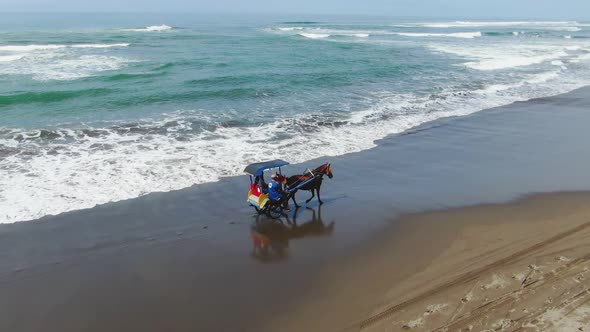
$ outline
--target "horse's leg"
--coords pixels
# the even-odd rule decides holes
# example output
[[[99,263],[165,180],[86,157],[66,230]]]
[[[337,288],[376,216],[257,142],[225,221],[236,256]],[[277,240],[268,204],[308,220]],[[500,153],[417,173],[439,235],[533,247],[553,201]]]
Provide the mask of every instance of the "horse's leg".
[[[311,191],[312,196],[308,199],[307,198],[306,203],[309,203],[315,196],[314,189],[316,188],[312,188]]]
[[[292,192],[294,193],[290,193],[290,196],[293,201],[296,208],[300,207],[297,203],[295,199],[295,196],[296,192]]]
[[[320,205],[324,203],[323,202],[320,197],[320,190],[321,186],[318,186],[316,189],[319,203]]]

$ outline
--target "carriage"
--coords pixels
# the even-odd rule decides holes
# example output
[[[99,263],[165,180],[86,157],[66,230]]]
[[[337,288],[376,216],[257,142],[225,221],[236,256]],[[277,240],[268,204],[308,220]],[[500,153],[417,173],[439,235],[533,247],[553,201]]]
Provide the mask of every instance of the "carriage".
[[[248,174],[250,178],[250,189],[247,196],[247,201],[249,205],[254,207],[257,212],[270,212],[271,207],[273,211],[276,209],[275,204],[268,204],[272,203],[268,196],[266,183],[264,179],[264,172],[269,170],[276,169],[279,171],[276,173],[282,175],[282,168],[290,163],[278,159],[270,161],[256,163],[248,165],[243,171]]]
[[[267,188],[267,184],[264,179],[264,172],[276,169],[285,191],[289,193],[285,200],[292,198],[296,205],[294,197],[295,192],[300,189],[307,190],[305,186],[310,185],[319,178],[320,184],[322,175],[327,175],[331,178],[332,176],[330,164],[325,164],[314,170],[307,169],[304,175],[297,175],[293,176],[288,179],[282,174],[282,168],[290,163],[279,159],[261,162],[248,165],[243,171],[250,176],[250,188],[247,195],[247,203],[255,209],[259,213],[264,213],[269,215],[274,218],[278,217],[283,213],[282,202],[273,201],[268,197]],[[319,188],[318,190],[318,200],[321,202],[319,198]]]

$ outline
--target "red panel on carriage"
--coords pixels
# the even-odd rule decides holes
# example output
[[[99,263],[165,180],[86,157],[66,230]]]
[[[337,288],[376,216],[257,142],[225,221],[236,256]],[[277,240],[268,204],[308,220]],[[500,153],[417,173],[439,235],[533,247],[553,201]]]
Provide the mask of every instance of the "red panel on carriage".
[[[261,190],[260,186],[259,186],[255,184],[250,184],[250,186],[251,194],[258,197],[262,193]]]

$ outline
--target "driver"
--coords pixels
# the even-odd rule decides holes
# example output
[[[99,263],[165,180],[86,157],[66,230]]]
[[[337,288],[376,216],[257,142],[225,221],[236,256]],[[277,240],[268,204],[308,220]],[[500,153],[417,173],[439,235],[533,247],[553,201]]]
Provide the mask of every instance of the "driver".
[[[288,205],[288,201],[287,194],[283,189],[283,185],[286,181],[285,177],[279,174],[273,174],[271,177],[271,181],[268,185],[268,193],[271,200],[279,202],[283,199],[283,210],[289,211],[290,209]]]

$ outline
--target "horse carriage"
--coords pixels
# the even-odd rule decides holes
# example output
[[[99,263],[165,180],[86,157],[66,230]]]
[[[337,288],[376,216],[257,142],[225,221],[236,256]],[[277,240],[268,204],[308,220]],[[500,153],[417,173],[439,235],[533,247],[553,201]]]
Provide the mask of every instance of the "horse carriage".
[[[307,169],[303,174],[286,177],[282,174],[282,167],[289,165],[289,163],[279,159],[270,161],[256,163],[248,165],[243,171],[250,176],[250,189],[247,195],[247,202],[251,206],[259,213],[263,213],[275,218],[280,217],[283,213],[283,205],[291,198],[297,207],[299,206],[295,200],[295,194],[299,189],[311,191],[312,197],[307,200],[306,203],[310,201],[315,195],[314,191],[317,192],[318,200],[322,205],[319,189],[321,185],[323,176],[326,175],[332,179],[332,170],[330,164],[325,164],[313,170]],[[286,194],[280,201],[271,200],[268,195],[267,184],[264,178],[264,171],[276,170],[277,179],[282,183],[283,189]]]

